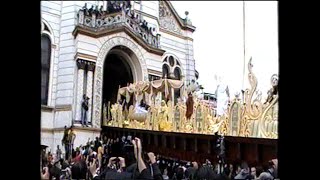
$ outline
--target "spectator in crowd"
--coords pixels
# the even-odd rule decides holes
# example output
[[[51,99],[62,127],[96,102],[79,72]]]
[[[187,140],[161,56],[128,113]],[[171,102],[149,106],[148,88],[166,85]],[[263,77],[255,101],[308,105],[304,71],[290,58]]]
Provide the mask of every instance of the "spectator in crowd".
[[[59,160],[62,158],[62,152],[58,144],[57,146],[56,155]]]
[[[94,6],[93,4],[89,10],[88,9],[89,16],[93,16],[92,15],[94,12]]]
[[[153,152],[148,152],[150,153],[147,153],[148,158],[147,160],[148,168],[152,177],[157,180],[161,180],[163,179],[162,176],[161,172],[158,165],[156,161],[156,157]]]
[[[99,137],[96,137],[95,141],[94,142],[94,149],[93,150],[97,152],[99,146],[100,148],[101,144]]]
[[[256,168],[255,167],[251,167],[251,173],[250,171],[251,179],[257,179]]]
[[[67,140],[69,132],[69,128],[68,130],[67,126],[64,126],[64,133],[62,141],[62,145],[65,147],[65,159],[67,159],[69,155],[69,142]]]
[[[249,175],[250,174],[249,171],[249,167],[247,163],[244,162],[242,163],[240,168],[241,168],[239,172],[238,170],[238,173],[235,177],[234,179],[246,179]]]

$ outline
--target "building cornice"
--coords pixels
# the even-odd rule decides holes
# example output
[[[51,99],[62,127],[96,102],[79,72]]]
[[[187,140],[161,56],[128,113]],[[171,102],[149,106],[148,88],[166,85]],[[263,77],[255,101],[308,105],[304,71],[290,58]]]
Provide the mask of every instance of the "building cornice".
[[[72,105],[59,105],[55,106],[55,111],[71,111],[72,109]]]
[[[73,129],[75,132],[81,132],[79,131],[86,132],[94,132],[99,133],[101,132],[101,128],[97,128],[85,127],[80,127],[74,126]],[[41,128],[41,132],[51,133],[58,132],[62,132],[64,131],[64,127],[61,127],[57,128]]]
[[[95,56],[91,55],[78,52],[77,52],[75,56],[74,57],[75,60],[80,59],[86,60],[89,61],[96,62],[97,58],[97,56]]]
[[[162,72],[150,69],[148,69],[148,73],[153,74],[151,75],[156,75],[161,77],[162,76]]]
[[[55,108],[51,106],[41,105],[41,110],[43,111],[50,112],[54,111]]]
[[[168,34],[182,39],[187,40],[193,41],[193,39],[192,38],[181,35],[178,34],[167,30],[162,28],[158,29],[160,30],[160,32]]]

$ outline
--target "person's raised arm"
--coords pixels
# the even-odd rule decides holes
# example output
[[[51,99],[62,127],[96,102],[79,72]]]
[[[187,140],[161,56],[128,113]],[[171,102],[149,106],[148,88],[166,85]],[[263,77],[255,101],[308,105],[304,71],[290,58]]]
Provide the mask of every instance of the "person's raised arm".
[[[132,142],[134,146],[134,151],[138,166],[139,172],[141,173],[145,168],[146,170],[146,166],[144,162],[143,163],[142,154],[142,149],[141,142],[139,138],[134,138],[136,139],[132,140]]]
[[[120,165],[121,171],[124,171],[125,167],[126,167],[125,160],[123,157],[118,157],[120,161]]]
[[[142,147],[141,142],[139,138],[135,138],[132,142],[134,146],[134,150],[135,156],[137,160],[138,167],[139,173],[140,171],[139,179],[153,179],[148,171],[146,166],[142,158]]]

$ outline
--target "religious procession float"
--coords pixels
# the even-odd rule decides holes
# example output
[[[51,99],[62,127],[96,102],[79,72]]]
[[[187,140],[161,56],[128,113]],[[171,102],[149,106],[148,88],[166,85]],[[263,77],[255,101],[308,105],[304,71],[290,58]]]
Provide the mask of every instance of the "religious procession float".
[[[118,99],[117,103],[110,105],[105,105],[103,119],[104,126],[138,129],[157,131],[187,133],[194,133],[212,135],[216,133],[226,136],[234,136],[259,138],[278,139],[278,75],[274,74],[271,78],[271,88],[268,92],[268,96],[266,101],[262,103],[262,93],[257,90],[258,81],[252,70],[251,58],[247,66],[249,71],[248,76],[250,87],[242,92],[242,98],[239,94],[233,99],[227,101],[224,113],[217,113],[217,110],[204,101],[197,97],[195,87],[191,85],[184,85],[184,80],[167,79],[167,78],[156,80],[150,82],[146,81],[133,83],[118,89]],[[175,90],[180,90],[181,94],[179,98],[175,97]],[[225,90],[218,88],[217,92],[223,94]],[[187,102],[191,96],[192,103]],[[219,93],[217,99],[219,104]],[[110,108],[110,111],[105,110]],[[191,110],[192,112],[186,112]]]

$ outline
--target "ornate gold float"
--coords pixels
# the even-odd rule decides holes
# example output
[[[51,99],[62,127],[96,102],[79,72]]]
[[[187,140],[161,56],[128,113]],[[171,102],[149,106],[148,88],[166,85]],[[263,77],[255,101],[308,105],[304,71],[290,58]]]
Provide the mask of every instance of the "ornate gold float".
[[[118,102],[112,105],[110,109],[112,119],[105,125],[116,127],[124,127],[138,129],[143,129],[157,131],[182,132],[187,133],[212,134],[217,132],[226,136],[236,136],[262,138],[267,138],[278,139],[278,88],[278,75],[271,76],[271,88],[268,92],[268,97],[266,102],[261,102],[261,92],[257,91],[257,87],[258,81],[252,70],[251,58],[248,64],[248,76],[250,87],[244,91],[244,96],[243,101],[237,97],[230,102],[227,113],[222,116],[216,117],[214,110],[205,102],[194,96],[193,115],[188,121],[185,116],[186,112],[186,104],[179,100],[176,104],[173,103],[174,95],[172,89],[182,88],[182,96],[186,96],[187,88],[183,87],[183,82],[178,80],[163,79],[150,82],[139,82],[128,85],[127,87],[119,88],[118,97],[124,96],[128,103],[132,95],[135,103],[143,99],[150,106],[144,115],[135,113],[135,106],[131,105],[127,114],[123,111],[123,105]],[[168,102],[162,101],[162,92],[164,92],[164,96],[170,99]],[[106,122],[106,116],[104,116],[104,122]]]

